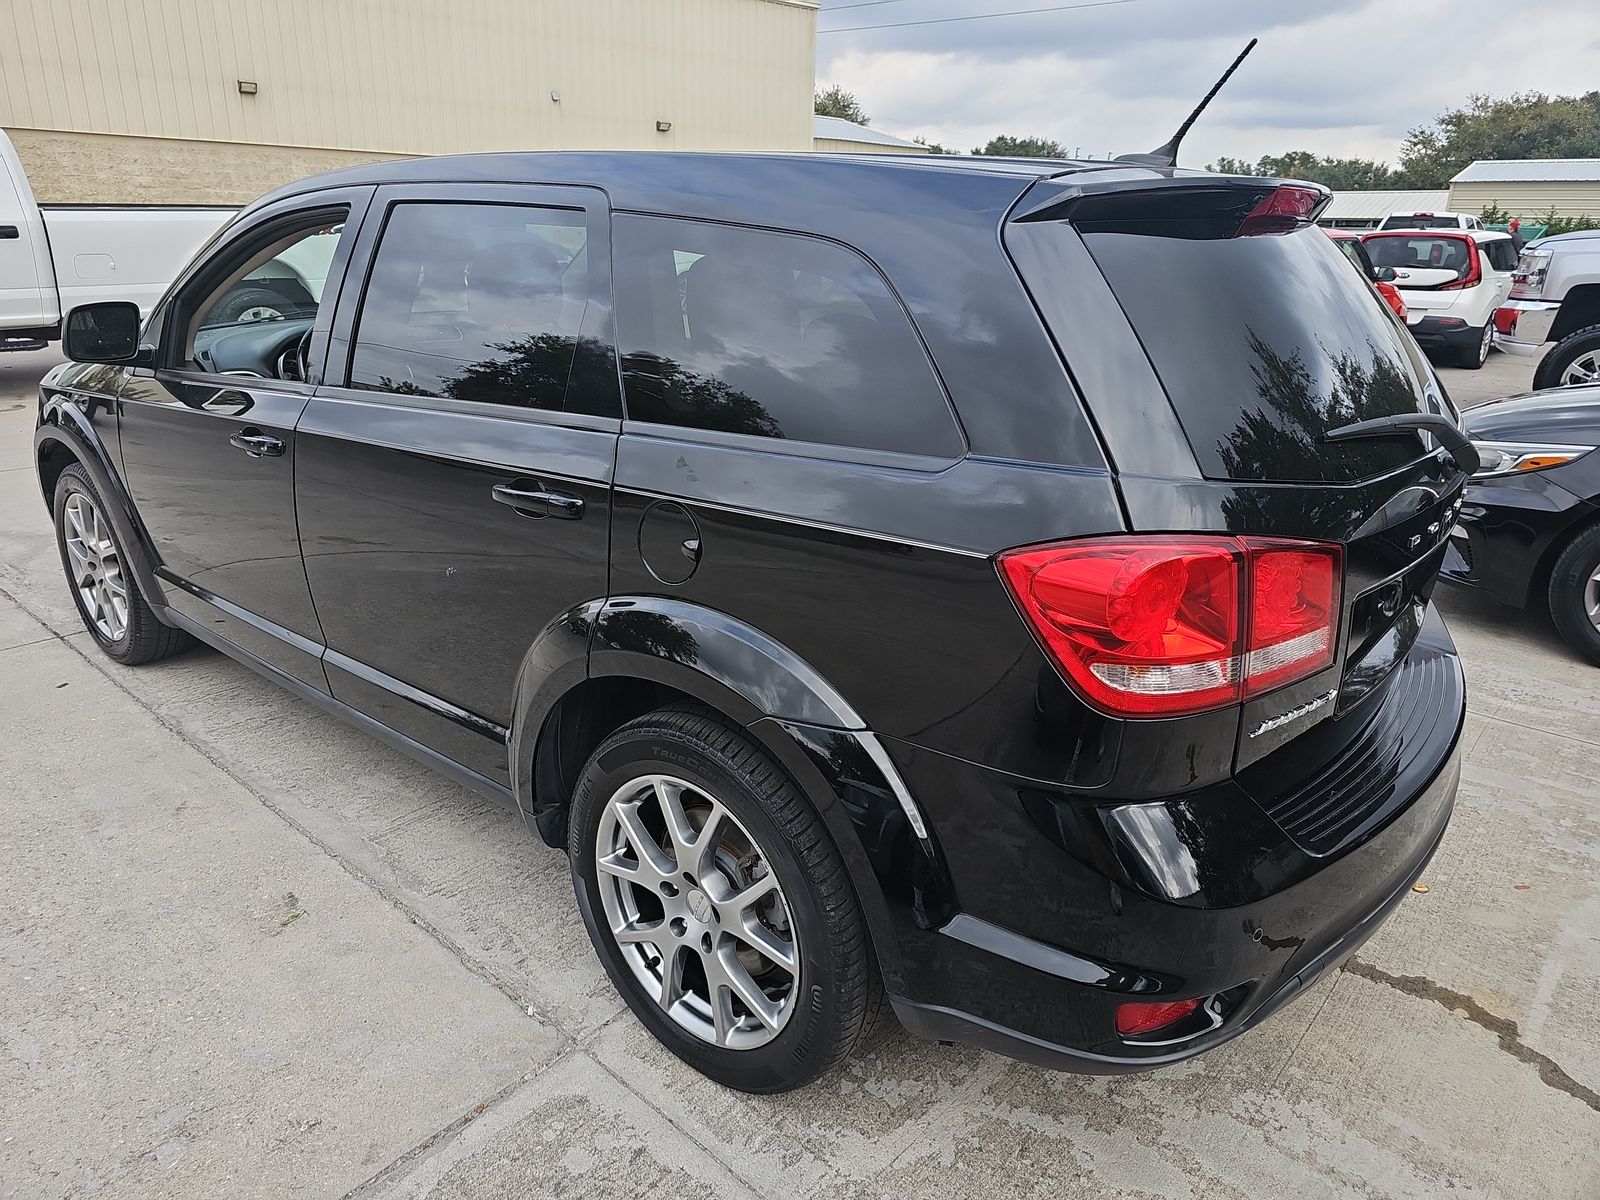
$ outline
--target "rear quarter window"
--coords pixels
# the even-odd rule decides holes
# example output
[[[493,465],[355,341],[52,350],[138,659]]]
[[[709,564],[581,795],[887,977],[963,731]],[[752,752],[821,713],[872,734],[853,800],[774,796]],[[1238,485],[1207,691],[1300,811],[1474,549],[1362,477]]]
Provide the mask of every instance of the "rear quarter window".
[[[964,453],[964,441],[931,363],[903,308],[869,260],[851,249],[814,237],[661,217],[620,214],[613,221],[617,326],[628,418],[671,426],[825,445],[952,458]]]

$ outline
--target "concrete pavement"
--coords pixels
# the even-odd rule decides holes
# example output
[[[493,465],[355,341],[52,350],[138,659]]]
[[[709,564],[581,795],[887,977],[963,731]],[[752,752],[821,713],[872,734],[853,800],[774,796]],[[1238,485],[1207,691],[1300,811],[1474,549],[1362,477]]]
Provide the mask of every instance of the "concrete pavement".
[[[1600,1190],[1600,821],[1594,773],[1599,672],[1573,659],[1540,614],[1514,614],[1456,592],[1442,598],[1473,687],[1458,814],[1426,882],[1352,964],[1260,1029],[1186,1066],[1128,1079],[1072,1078],[891,1033],[826,1081],[791,1097],[753,1098],[717,1089],[658,1048],[625,1010],[593,958],[574,908],[564,862],[505,813],[205,649],[147,668],[122,668],[97,655],[69,601],[30,464],[31,388],[47,356],[0,356],[0,712],[5,731],[0,793],[0,1197],[508,1197],[604,1195],[771,1196],[1549,1197],[1592,1200]]]

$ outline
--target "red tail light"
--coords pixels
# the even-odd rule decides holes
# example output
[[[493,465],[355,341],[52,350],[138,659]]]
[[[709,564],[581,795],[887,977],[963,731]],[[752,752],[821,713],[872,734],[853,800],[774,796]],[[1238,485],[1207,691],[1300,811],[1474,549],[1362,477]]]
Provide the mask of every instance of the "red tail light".
[[[1237,237],[1256,236],[1288,233],[1311,223],[1316,213],[1328,198],[1325,193],[1308,188],[1282,184],[1266,195],[1244,219],[1236,232]]]
[[[1092,705],[1112,715],[1130,717],[1189,714],[1224,707],[1322,670],[1334,660],[1340,609],[1342,550],[1336,545],[1273,539],[1162,535],[1087,539],[1008,551],[997,557],[999,571],[1023,616],[1063,675]]]
[[[1469,265],[1468,273],[1463,278],[1438,285],[1434,290],[1460,290],[1478,285],[1482,281],[1481,256],[1476,241],[1470,237],[1462,239],[1468,245]]]
[[[1116,1012],[1115,1022],[1118,1033],[1124,1036],[1134,1036],[1150,1033],[1173,1024],[1195,1012],[1201,1006],[1201,999],[1196,999],[1162,1002],[1132,1002],[1119,1005]]]

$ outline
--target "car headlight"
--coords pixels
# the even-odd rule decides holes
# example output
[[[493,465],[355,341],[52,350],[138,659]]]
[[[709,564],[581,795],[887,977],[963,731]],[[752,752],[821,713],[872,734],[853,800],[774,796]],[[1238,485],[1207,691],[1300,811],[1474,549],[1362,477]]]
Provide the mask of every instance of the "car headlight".
[[[1473,478],[1482,478],[1520,474],[1543,470],[1568,463],[1592,451],[1593,446],[1556,445],[1552,444],[1474,441],[1473,445],[1480,456],[1480,465]]]
[[[1521,255],[1515,270],[1510,298],[1537,298],[1543,294],[1553,253],[1552,249],[1526,249]]]

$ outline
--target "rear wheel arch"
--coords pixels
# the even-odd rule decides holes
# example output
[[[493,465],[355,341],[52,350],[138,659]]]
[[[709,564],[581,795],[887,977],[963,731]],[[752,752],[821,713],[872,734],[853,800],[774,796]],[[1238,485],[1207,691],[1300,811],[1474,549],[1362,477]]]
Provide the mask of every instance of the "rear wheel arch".
[[[783,726],[726,684],[681,663],[640,654],[626,655],[614,651],[600,658],[600,669],[567,684],[546,704],[539,705],[538,728],[514,733],[513,742],[526,741],[529,764],[519,788],[524,816],[545,843],[565,849],[573,791],[590,756],[610,734],[641,715],[674,705],[697,704],[739,729],[772,758],[819,815],[847,869],[852,888],[866,918],[880,970],[891,991],[902,977],[899,948],[883,887],[851,820],[828,780],[806,749]]]

